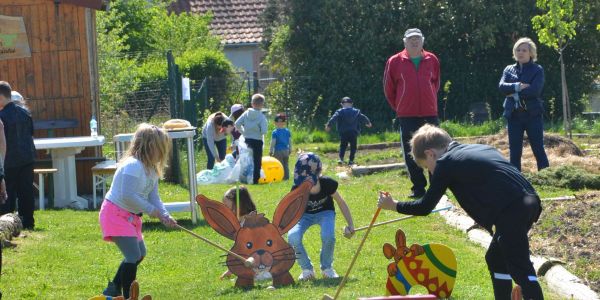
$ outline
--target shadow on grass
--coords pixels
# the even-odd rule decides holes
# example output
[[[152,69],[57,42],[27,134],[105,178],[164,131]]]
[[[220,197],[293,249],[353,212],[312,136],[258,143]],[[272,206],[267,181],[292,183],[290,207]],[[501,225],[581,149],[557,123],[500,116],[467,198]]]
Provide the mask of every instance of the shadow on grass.
[[[301,287],[309,287],[313,286],[320,287],[328,287],[332,288],[331,293],[335,293],[335,288],[341,283],[342,277],[334,279],[317,279],[306,282],[300,282],[296,281],[294,284],[283,286],[276,287],[277,290],[284,289],[295,289]],[[265,290],[272,285],[272,281],[261,281],[257,283],[252,287],[244,288],[234,287],[235,279],[232,279],[231,282],[232,286],[229,288],[220,291],[217,295],[224,296],[238,294],[241,292],[246,292],[254,290]],[[352,282],[356,281],[356,279],[351,278],[346,282]]]
[[[157,219],[154,218],[149,221],[145,221],[143,225],[144,230],[168,231],[178,231],[181,229],[173,228],[174,229],[168,228],[164,225]],[[193,224],[191,219],[177,219],[177,223],[186,229],[193,230],[198,227],[205,227],[210,225],[204,219],[200,219],[196,224]]]

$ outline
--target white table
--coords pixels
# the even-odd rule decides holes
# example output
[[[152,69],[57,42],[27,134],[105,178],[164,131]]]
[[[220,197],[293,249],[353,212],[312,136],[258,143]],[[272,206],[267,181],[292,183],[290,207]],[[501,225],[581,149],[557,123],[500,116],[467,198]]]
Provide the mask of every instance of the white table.
[[[105,142],[104,136],[91,137],[92,136],[45,138],[34,139],[34,143],[37,150],[46,150],[51,155],[53,168],[59,169],[55,175],[54,180],[54,207],[71,207],[83,209],[88,207],[88,201],[77,195],[77,180],[75,155],[81,152],[85,147],[102,146]]]
[[[196,185],[196,175],[194,142],[193,139],[196,134],[196,128],[190,128],[186,130],[178,130],[168,131],[168,134],[171,139],[186,139],[187,143],[188,178],[189,180],[189,203],[185,202],[177,202],[165,203],[165,208],[170,212],[191,211],[191,215],[193,224],[196,224],[198,219],[198,213],[197,206],[195,202],[196,192],[197,194]],[[119,134],[112,137],[115,144],[116,158],[118,162],[123,152],[126,151],[126,143],[131,141],[133,138],[133,134]]]

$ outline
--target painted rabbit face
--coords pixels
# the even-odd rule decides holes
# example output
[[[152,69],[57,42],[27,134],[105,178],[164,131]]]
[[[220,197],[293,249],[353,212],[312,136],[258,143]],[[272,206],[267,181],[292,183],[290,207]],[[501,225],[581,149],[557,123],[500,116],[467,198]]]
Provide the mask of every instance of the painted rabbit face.
[[[244,287],[253,285],[254,276],[264,272],[271,273],[274,285],[285,285],[293,283],[293,279],[289,273],[289,269],[293,266],[295,259],[295,250],[281,237],[299,221],[306,207],[310,190],[312,186],[312,182],[306,181],[283,198],[276,209],[272,224],[263,214],[251,213],[238,220],[232,211],[220,202],[209,199],[199,194],[196,199],[201,208],[203,214],[210,226],[222,235],[235,241],[231,251],[246,258],[251,257],[255,260],[252,268],[245,267],[242,261],[229,254],[226,263],[230,271],[237,276],[236,286]]]

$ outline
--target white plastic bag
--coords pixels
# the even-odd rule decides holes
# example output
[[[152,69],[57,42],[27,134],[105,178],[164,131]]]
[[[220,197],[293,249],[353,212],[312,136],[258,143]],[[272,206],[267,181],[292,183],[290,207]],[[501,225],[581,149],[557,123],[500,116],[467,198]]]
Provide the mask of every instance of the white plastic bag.
[[[203,170],[199,172],[196,176],[197,184],[200,185],[212,184],[221,183],[227,183],[227,179],[230,175],[235,165],[235,160],[231,154],[228,154],[225,159],[221,162],[215,164],[212,170]]]

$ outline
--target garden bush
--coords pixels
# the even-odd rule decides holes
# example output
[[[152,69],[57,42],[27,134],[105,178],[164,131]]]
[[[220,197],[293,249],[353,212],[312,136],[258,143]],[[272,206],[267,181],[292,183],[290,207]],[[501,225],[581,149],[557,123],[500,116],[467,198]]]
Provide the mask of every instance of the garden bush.
[[[525,175],[532,184],[550,187],[566,188],[574,190],[589,189],[600,189],[600,175],[592,174],[578,167],[565,165],[561,166],[547,168],[536,173],[525,173]]]

